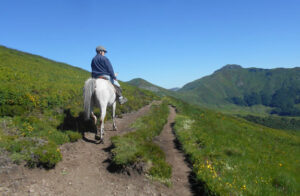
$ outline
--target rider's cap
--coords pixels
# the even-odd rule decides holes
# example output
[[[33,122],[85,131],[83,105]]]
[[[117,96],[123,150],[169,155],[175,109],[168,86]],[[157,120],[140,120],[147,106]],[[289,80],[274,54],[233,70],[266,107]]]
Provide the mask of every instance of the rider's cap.
[[[102,46],[98,46],[97,48],[96,46],[96,51],[97,53],[101,51],[104,51],[106,54],[107,50]]]

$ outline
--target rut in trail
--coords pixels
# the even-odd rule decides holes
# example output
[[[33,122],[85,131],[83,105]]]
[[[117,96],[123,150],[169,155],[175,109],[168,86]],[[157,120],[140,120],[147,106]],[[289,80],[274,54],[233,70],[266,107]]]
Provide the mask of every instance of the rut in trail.
[[[20,166],[0,175],[0,195],[73,195],[71,196],[92,195],[98,196],[121,195],[135,196],[148,195],[191,195],[188,183],[189,168],[185,164],[183,155],[175,148],[171,125],[174,121],[174,118],[176,114],[174,109],[170,107],[170,113],[168,121],[164,128],[161,135],[156,138],[156,143],[158,143],[166,153],[167,161],[173,166],[173,173],[172,180],[173,186],[169,188],[158,182],[154,182],[141,175],[135,174],[131,176],[115,173],[110,173],[107,169],[109,165],[109,148],[111,144],[110,137],[132,131],[129,125],[139,117],[145,115],[150,110],[150,104],[135,112],[123,115],[123,119],[117,119],[117,124],[119,131],[111,131],[112,125],[106,122],[106,130],[104,138],[104,144],[96,144],[87,141],[94,139],[94,133],[86,133],[86,137],[90,140],[81,140],[75,143],[69,143],[61,146],[61,151],[64,159],[53,169],[49,170],[34,168],[36,169],[30,169]]]

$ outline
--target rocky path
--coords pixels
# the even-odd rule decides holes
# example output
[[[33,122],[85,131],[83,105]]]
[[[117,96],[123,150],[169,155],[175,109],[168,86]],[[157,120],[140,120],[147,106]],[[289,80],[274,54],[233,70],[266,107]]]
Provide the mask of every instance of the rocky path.
[[[154,182],[141,175],[133,174],[130,176],[124,174],[112,173],[108,170],[109,162],[109,148],[111,144],[110,137],[132,131],[129,125],[139,117],[145,115],[149,110],[151,106],[146,106],[139,110],[139,111],[123,115],[123,118],[117,120],[117,124],[119,131],[111,131],[112,124],[106,122],[106,130],[104,144],[94,144],[94,133],[86,133],[86,139],[73,143],[69,143],[61,146],[61,151],[64,159],[53,169],[49,170],[34,168],[36,169],[30,169],[20,166],[14,168],[10,171],[6,173],[0,174],[0,195],[66,195],[70,196],[91,195],[104,195],[126,195],[130,196],[155,195],[191,195],[191,193],[188,182],[189,169],[184,162],[184,157],[175,147],[171,124],[173,123],[176,114],[174,109],[170,107],[170,113],[168,121],[164,128],[161,135],[154,140],[158,143],[166,153],[167,160],[173,167],[173,173],[172,180],[173,186],[169,188],[157,182]]]

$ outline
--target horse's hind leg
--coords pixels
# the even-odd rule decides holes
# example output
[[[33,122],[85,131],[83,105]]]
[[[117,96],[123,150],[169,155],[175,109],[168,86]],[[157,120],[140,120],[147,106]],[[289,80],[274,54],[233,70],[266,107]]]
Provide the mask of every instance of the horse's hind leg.
[[[100,118],[100,122],[97,127],[97,117],[94,115],[91,116],[93,117],[96,128],[96,132],[95,137],[96,140],[100,140],[101,138],[101,133],[100,128],[101,130],[101,123],[102,125],[101,120]]]
[[[104,121],[106,114],[106,106],[102,106],[104,107],[101,107],[101,112],[100,123],[97,129],[97,133],[95,137],[95,139],[100,140],[103,142],[104,128]]]
[[[96,136],[97,134],[98,131],[97,130],[97,119],[96,115],[92,112],[91,111],[91,116],[94,122],[96,128]],[[96,140],[97,138],[95,135]]]
[[[91,112],[91,115],[94,121],[95,125],[97,124],[97,118],[93,112]]]
[[[113,105],[112,108],[113,106],[112,114],[113,126],[113,130],[116,131],[117,131],[117,128],[115,120],[115,113],[116,107],[116,103],[115,101]]]

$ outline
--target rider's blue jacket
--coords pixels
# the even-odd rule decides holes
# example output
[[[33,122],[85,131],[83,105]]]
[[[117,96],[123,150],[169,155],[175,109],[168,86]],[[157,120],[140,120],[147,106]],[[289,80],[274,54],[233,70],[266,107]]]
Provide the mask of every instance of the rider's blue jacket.
[[[96,78],[102,75],[109,75],[112,79],[116,79],[116,77],[112,66],[108,58],[99,54],[97,54],[92,60],[91,64],[92,72],[92,77],[95,78]]]

